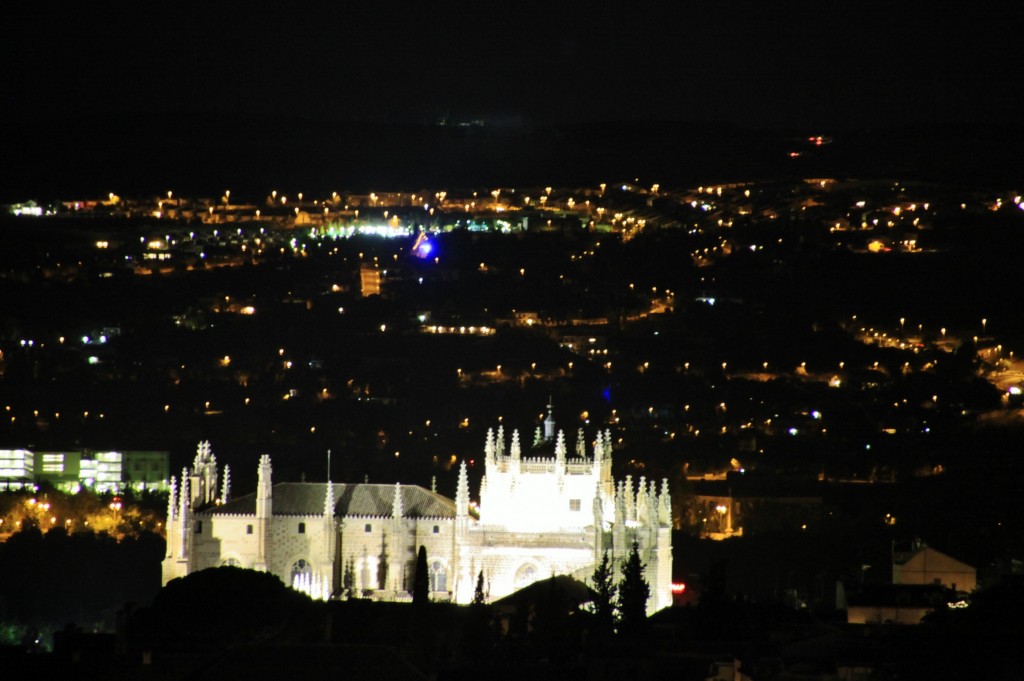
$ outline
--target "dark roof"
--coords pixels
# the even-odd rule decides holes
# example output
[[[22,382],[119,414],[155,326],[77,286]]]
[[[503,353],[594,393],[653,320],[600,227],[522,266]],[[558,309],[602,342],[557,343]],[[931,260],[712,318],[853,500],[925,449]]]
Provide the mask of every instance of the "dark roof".
[[[593,601],[597,594],[586,584],[566,575],[556,575],[549,578],[535,582],[493,602],[494,606],[500,608],[508,606],[520,606],[550,598],[551,590],[556,590],[566,603],[572,605],[573,609],[578,608],[581,604]]]
[[[362,483],[354,484],[332,483],[335,502],[335,517],[356,516],[390,517],[392,513],[395,485]],[[301,483],[288,482],[275,484],[273,488],[273,514],[278,515],[317,515],[323,512],[327,483]],[[420,518],[450,518],[455,516],[454,501],[418,486],[401,486],[403,517]],[[255,494],[249,494],[209,510],[209,513],[220,515],[255,515],[256,501]]]
[[[955,592],[941,585],[930,584],[918,585],[883,584],[879,585],[864,585],[856,592],[848,594],[847,598],[848,604],[852,606],[887,607],[939,607],[955,599]]]

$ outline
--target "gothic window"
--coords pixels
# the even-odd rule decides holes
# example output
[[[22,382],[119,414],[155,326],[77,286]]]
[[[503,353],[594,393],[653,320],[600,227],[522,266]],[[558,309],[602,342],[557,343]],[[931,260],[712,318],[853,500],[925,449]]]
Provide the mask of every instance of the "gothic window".
[[[368,523],[364,525],[364,532],[368,533],[372,532],[372,524]]]
[[[301,534],[305,534],[306,528],[306,526],[304,522],[300,522],[299,524],[298,522],[298,533]]]
[[[529,585],[536,581],[537,577],[537,567],[531,563],[528,563],[521,566],[515,574],[514,583],[516,589],[520,589]]]
[[[253,525],[249,523],[246,527],[246,534],[250,535],[253,534]]]
[[[290,574],[290,583],[294,585],[296,577],[310,575],[312,571],[308,562],[303,559],[299,559],[292,566]]]
[[[440,592],[447,591],[447,575],[444,565],[439,561],[434,561],[430,564],[429,571],[429,590],[432,592]]]
[[[223,566],[237,567],[241,567],[241,562],[236,557],[230,557],[223,560],[222,565]]]
[[[581,499],[569,499],[569,507],[570,511],[578,512],[581,508]]]

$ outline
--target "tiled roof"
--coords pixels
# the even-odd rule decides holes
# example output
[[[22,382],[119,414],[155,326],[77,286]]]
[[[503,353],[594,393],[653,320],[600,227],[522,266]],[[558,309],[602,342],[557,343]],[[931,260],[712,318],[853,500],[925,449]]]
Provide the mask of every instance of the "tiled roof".
[[[335,502],[335,516],[392,516],[395,485],[362,483],[354,484],[332,483]],[[288,482],[274,484],[272,506],[274,515],[317,515],[322,513],[326,491],[326,483],[301,483]],[[403,516],[413,518],[438,518],[455,517],[454,501],[418,486],[401,486]],[[249,515],[255,514],[256,502],[255,494],[249,494],[207,511],[214,514]]]

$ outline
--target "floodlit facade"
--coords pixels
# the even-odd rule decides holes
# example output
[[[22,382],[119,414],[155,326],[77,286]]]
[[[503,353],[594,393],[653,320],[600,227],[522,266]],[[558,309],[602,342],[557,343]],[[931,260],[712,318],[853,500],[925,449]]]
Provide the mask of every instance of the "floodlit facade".
[[[652,593],[647,607],[650,613],[671,605],[671,504],[666,480],[658,487],[653,481],[611,478],[611,433],[597,434],[588,457],[582,431],[570,456],[563,432],[556,433],[549,406],[549,415],[530,448],[523,448],[516,430],[507,442],[501,427],[488,433],[484,447],[485,471],[479,490],[479,505],[471,503],[466,463],[461,466],[454,500],[419,486],[395,484],[273,483],[270,456],[260,457],[256,493],[230,500],[229,484],[222,484],[220,498],[210,495],[209,472],[216,462],[208,451],[183,473],[180,489],[172,478],[168,512],[168,549],[163,565],[163,583],[204,568],[231,565],[272,572],[286,583],[319,599],[346,593],[383,600],[410,600],[417,552],[420,546],[426,547],[431,597],[469,604],[481,574],[487,600],[497,599],[541,579],[560,574],[587,581],[605,552],[618,569],[636,541]],[[204,478],[205,493],[196,494],[195,483]]]

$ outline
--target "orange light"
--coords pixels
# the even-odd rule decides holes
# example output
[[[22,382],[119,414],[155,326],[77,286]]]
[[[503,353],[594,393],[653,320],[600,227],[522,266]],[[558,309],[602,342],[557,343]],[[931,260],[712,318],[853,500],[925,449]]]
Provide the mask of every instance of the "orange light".
[[[677,594],[685,593],[686,587],[685,583],[672,583],[671,588],[672,593]]]

